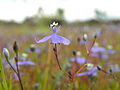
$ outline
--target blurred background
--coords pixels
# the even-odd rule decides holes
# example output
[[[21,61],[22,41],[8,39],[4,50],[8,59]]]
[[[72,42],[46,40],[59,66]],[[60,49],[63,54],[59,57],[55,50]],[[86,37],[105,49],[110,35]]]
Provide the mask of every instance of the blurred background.
[[[118,82],[120,79],[120,38],[120,11],[119,13],[120,5],[119,6],[120,0],[0,0],[0,48],[2,53],[3,48],[8,48],[10,54],[10,58],[12,64],[14,65],[13,58],[14,58],[14,54],[12,49],[14,41],[17,41],[19,46],[19,53],[20,61],[31,61],[25,63],[20,64],[20,69],[22,80],[25,90],[66,90],[64,89],[71,90],[119,90],[120,83]],[[73,59],[70,58],[74,58],[73,51],[78,52],[79,53],[78,57],[84,59],[86,58],[86,52],[85,43],[82,39],[83,35],[87,34],[88,38],[87,43],[87,48],[90,48],[94,40],[94,36],[97,35],[97,39],[95,43],[95,52],[93,48],[92,54],[89,57],[89,62],[95,65],[99,65],[103,67],[103,69],[107,71],[111,70],[115,76],[119,78],[118,81],[115,80],[108,75],[101,72],[94,76],[87,75],[76,78],[75,84],[71,83],[65,78],[67,77],[63,72],[59,72],[59,69],[55,60],[55,57],[52,49],[52,45],[47,42],[36,44],[34,38],[40,39],[45,36],[51,35],[52,31],[49,26],[54,20],[60,24],[60,29],[57,33],[67,38],[71,41],[70,45],[66,46],[62,45],[58,45],[58,53],[60,62],[65,72],[71,71],[71,69],[74,65],[73,64]],[[4,70],[5,70],[6,79],[9,80],[11,74],[13,78],[12,83],[13,90],[18,90],[19,84],[18,79],[15,77],[14,73],[10,68],[6,62],[5,64],[5,58],[2,56]],[[81,63],[77,63],[81,68]]]

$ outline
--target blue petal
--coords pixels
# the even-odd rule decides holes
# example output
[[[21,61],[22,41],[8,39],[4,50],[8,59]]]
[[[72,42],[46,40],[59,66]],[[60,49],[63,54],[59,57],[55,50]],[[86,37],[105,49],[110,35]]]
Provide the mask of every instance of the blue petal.
[[[71,42],[67,39],[61,36],[54,34],[52,36],[52,43],[63,43],[65,45],[69,45],[70,43]]]
[[[40,40],[36,40],[36,37],[35,39],[36,43],[39,43],[44,42],[51,38],[53,36],[46,36]]]

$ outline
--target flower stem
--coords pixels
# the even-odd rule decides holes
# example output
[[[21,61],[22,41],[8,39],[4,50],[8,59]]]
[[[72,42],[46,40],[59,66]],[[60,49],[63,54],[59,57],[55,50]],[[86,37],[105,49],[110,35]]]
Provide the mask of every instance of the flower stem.
[[[59,67],[60,70],[62,70],[61,66],[59,62],[57,51],[57,44],[55,44],[55,48],[54,46],[53,50],[56,57],[57,63]]]
[[[22,90],[24,90],[22,83],[21,76],[20,78],[20,73],[18,63],[18,53],[16,53],[15,61],[16,61],[17,73],[18,78],[20,83],[21,89]]]
[[[17,72],[13,67],[9,61],[8,59],[6,60],[7,62],[15,73],[17,74]]]

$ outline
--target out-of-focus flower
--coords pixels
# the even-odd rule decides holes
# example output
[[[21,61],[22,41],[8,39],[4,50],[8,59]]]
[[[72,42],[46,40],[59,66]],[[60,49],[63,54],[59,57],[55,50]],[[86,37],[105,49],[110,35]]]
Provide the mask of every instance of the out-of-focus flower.
[[[83,40],[86,41],[87,41],[88,37],[87,34],[84,34],[83,36]]]
[[[92,52],[96,53],[101,52],[105,52],[107,50],[105,48],[97,46],[93,46],[91,50]]]
[[[71,42],[67,39],[63,37],[56,34],[56,33],[59,28],[57,26],[59,25],[57,23],[53,22],[54,23],[50,25],[54,33],[53,34],[49,36],[45,36],[43,39],[39,40],[36,40],[35,38],[36,43],[41,43],[46,41],[50,39],[51,39],[51,43],[55,44],[58,43],[63,43],[65,45],[69,45],[70,43]]]
[[[108,50],[107,49],[108,54],[115,54],[116,52],[116,51],[112,49],[114,48],[110,45],[107,46]]]
[[[120,68],[116,63],[115,65],[111,65],[109,66],[110,70],[114,73],[115,72],[120,72]]]
[[[31,61],[20,61],[19,60],[18,65],[35,65],[35,63]]]
[[[20,61],[18,61],[18,65],[35,65],[35,63],[29,59],[27,54],[25,53],[24,52],[20,58]]]
[[[93,67],[86,72],[83,72],[76,75],[79,76],[84,76],[85,75],[90,76],[94,77],[92,76],[97,76],[98,74],[98,70],[96,65],[95,67]]]
[[[110,57],[106,54],[102,53],[92,53],[93,54],[89,55],[96,58],[107,59]]]
[[[90,44],[90,41],[87,41],[81,40],[80,39],[79,44],[83,45],[88,44],[86,45]]]
[[[85,64],[86,61],[85,58],[77,57],[75,58],[73,58],[69,59],[73,62],[76,62],[80,64]]]
[[[40,52],[40,48],[35,46],[34,44],[31,44],[29,48],[26,49],[27,52],[33,52],[39,54]]]
[[[3,48],[3,54],[8,61],[9,58],[9,52],[7,48]]]

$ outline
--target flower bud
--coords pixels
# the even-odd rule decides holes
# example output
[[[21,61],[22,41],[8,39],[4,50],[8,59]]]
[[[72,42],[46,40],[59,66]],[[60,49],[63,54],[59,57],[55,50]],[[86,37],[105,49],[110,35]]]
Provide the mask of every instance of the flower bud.
[[[84,34],[83,36],[83,40],[86,41],[87,41],[88,37],[87,38],[87,34]]]
[[[9,52],[7,48],[3,48],[3,54],[8,61],[9,58]]]
[[[74,51],[72,52],[75,57],[76,55],[76,51]]]
[[[17,54],[18,52],[18,46],[16,41],[15,40],[13,47],[14,52]]]
[[[80,50],[79,52],[78,50],[76,54],[78,55],[76,56],[78,56],[82,55],[81,54]]]
[[[97,69],[100,70],[103,68],[101,66],[97,66]]]
[[[87,63],[87,68],[86,66],[87,70],[89,70],[91,69],[95,66],[91,63]]]

